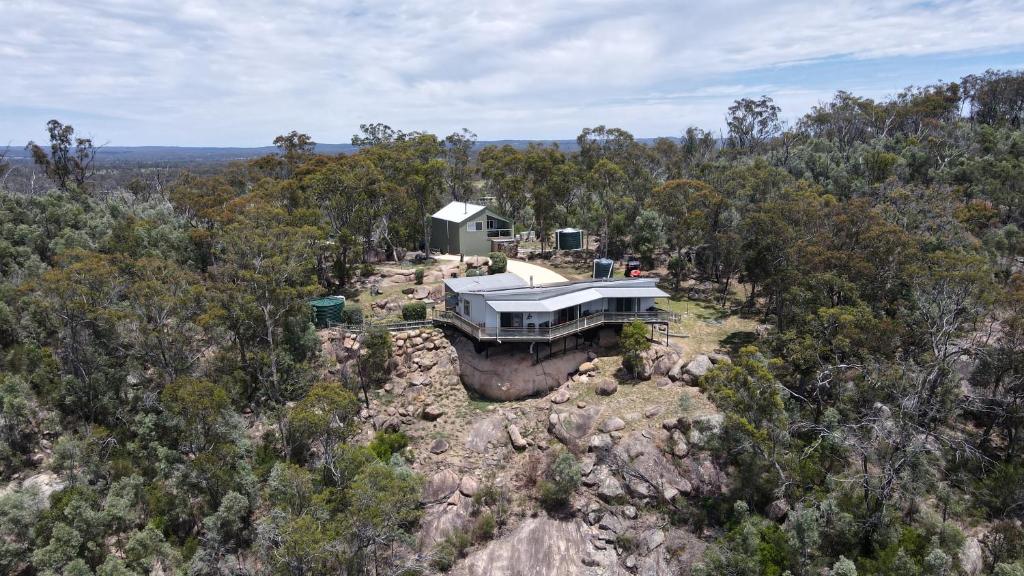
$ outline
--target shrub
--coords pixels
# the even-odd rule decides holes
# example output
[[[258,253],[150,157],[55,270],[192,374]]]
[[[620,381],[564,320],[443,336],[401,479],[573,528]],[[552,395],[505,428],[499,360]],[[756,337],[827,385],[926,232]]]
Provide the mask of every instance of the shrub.
[[[427,317],[427,308],[425,303],[421,301],[416,301],[404,305],[402,308],[402,318],[407,321],[420,320],[425,320]]]
[[[435,547],[433,557],[431,561],[431,566],[441,572],[448,572],[455,564],[458,559],[464,556],[466,550],[472,543],[469,536],[465,533],[457,530],[440,543]]]
[[[415,284],[419,285],[423,284],[424,277],[424,273],[425,273],[423,268],[416,268],[414,274]]]
[[[497,523],[494,514],[488,511],[481,514],[476,520],[472,528],[472,541],[479,543],[492,539],[495,532]]]
[[[489,255],[490,262],[489,271],[490,274],[497,274],[507,272],[507,258],[505,254],[500,252],[491,252]]]
[[[633,321],[623,327],[620,337],[620,345],[623,356],[623,365],[631,374],[635,379],[642,360],[642,353],[650,349],[651,344],[647,337],[647,327],[643,322],[637,321]]]
[[[360,267],[360,276],[365,278],[371,276],[376,273],[375,267],[369,263],[363,263]]]
[[[569,505],[572,496],[581,482],[581,471],[575,457],[570,452],[562,452],[556,457],[548,468],[545,480],[540,483],[540,501],[543,507],[550,512],[555,512],[563,510]]]
[[[408,446],[409,440],[407,436],[400,432],[391,433],[383,431],[378,431],[369,445],[370,451],[380,460],[386,463],[390,461],[392,455],[400,452]]]
[[[363,313],[361,309],[357,307],[350,308],[346,307],[342,313],[342,320],[343,324],[354,325],[361,325],[364,321]]]

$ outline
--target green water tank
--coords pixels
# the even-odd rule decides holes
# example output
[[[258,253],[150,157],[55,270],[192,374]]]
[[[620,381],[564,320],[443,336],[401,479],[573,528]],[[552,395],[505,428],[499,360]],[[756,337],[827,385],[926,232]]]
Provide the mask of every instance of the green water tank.
[[[343,296],[328,296],[319,299],[311,300],[309,303],[313,311],[314,323],[317,328],[324,328],[342,324],[342,313],[344,309],[345,299]]]
[[[572,228],[559,229],[555,231],[556,250],[578,250],[582,248],[583,240],[583,231]]]
[[[593,278],[598,279],[611,278],[613,273],[614,261],[606,258],[594,260],[593,271]]]

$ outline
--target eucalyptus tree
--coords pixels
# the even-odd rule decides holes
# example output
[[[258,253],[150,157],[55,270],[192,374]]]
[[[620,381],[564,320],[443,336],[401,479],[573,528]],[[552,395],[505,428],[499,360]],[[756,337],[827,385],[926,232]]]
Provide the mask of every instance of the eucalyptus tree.
[[[49,137],[49,150],[31,140],[26,146],[34,161],[61,191],[79,195],[87,194],[87,183],[92,174],[97,150],[90,138],[76,137],[74,128],[70,125],[66,125],[54,119],[47,122],[47,130]]]

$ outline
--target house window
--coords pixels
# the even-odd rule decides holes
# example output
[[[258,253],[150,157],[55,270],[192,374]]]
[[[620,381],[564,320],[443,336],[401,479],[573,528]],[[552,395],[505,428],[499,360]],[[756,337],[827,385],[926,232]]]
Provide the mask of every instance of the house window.
[[[469,300],[463,300],[463,307],[462,305],[463,312],[463,316],[468,317],[466,318],[470,317],[470,312],[471,308]]]
[[[467,231],[482,231],[484,226],[483,221],[474,221],[467,224]]]

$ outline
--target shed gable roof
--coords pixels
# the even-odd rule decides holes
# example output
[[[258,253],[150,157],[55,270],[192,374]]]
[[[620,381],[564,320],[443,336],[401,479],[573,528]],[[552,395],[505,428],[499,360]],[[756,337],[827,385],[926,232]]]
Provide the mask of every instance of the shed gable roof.
[[[487,208],[485,206],[461,202],[457,202],[453,201],[433,214],[432,217],[442,220],[459,223],[463,222],[478,214]]]

